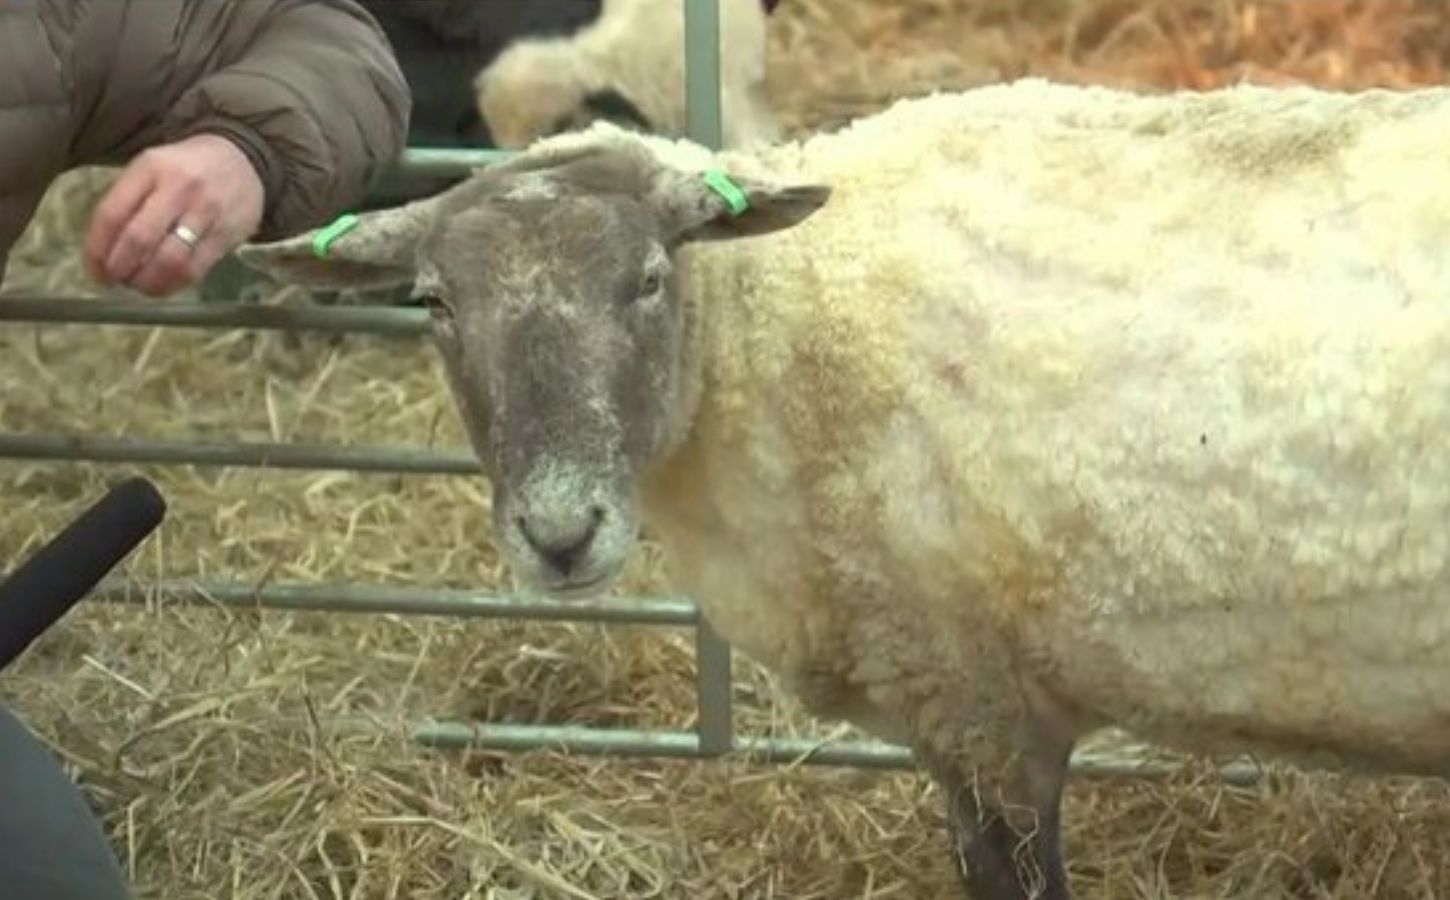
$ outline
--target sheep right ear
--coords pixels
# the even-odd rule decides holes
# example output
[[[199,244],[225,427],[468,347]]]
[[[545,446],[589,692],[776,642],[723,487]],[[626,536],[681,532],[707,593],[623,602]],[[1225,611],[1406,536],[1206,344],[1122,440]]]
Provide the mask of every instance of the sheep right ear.
[[[234,254],[243,263],[280,281],[323,290],[361,289],[366,290],[387,288],[412,282],[416,276],[415,253],[430,223],[440,197],[435,196],[389,209],[344,215],[327,226],[274,242],[244,244]]]
[[[652,201],[663,214],[670,230],[682,241],[711,241],[763,235],[790,228],[811,217],[829,201],[832,191],[829,185],[809,182],[773,182],[713,169],[700,173],[686,173],[667,169],[659,175],[651,195]]]

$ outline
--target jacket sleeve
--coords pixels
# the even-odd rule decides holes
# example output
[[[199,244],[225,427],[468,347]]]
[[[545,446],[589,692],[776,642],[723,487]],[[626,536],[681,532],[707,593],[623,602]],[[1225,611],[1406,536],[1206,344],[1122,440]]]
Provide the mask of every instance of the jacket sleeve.
[[[207,72],[182,91],[145,137],[146,142],[172,141],[202,132],[219,133],[238,143],[258,171],[266,191],[266,206],[257,239],[272,240],[320,225],[362,198],[375,179],[405,149],[411,101],[407,84],[386,39],[372,18],[349,0],[273,0],[254,27],[226,30],[198,29],[193,41],[216,40],[230,61]]]

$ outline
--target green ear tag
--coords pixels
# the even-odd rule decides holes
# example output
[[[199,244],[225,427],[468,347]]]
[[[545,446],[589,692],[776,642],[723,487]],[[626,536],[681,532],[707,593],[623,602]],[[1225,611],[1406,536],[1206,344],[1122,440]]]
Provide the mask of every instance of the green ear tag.
[[[358,225],[359,219],[355,214],[347,213],[342,215],[317,233],[313,238],[312,245],[314,255],[321,259],[327,258],[332,244],[343,235]]]
[[[709,170],[704,175],[705,183],[724,199],[728,205],[732,215],[737,216],[749,209],[749,202],[746,194],[722,170]]]

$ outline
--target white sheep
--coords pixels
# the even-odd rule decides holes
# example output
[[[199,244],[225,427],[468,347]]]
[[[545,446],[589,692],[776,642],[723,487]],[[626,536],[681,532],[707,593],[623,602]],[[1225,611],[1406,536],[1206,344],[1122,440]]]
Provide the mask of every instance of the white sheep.
[[[962,877],[977,899],[1069,896],[1059,848],[1059,801],[1071,749],[1087,732],[1113,724],[1159,744],[1200,752],[1271,751],[1294,763],[1440,775],[1450,761],[1450,458],[1450,90],[1343,93],[1250,87],[1154,96],[1028,81],[902,102],[839,131],[769,148],[720,152],[604,126],[550,140],[438,197],[368,216],[321,251],[310,235],[242,251],[247,261],[295,282],[325,286],[408,283],[430,304],[455,395],[495,494],[496,536],[527,583],[567,597],[607,590],[631,550],[639,517],[653,523],[675,581],[733,645],[781,674],[811,709],[909,744],[946,794]]]
[[[600,17],[576,32],[562,36],[521,37],[488,62],[473,80],[479,109],[498,146],[515,150],[556,132],[562,124],[577,128],[610,111],[591,109],[592,98],[611,98],[624,108],[615,114],[641,117],[648,130],[674,136],[688,134],[686,118],[684,7],[682,0],[603,0]],[[780,136],[782,127],[769,96],[767,82],[767,6],[760,0],[720,0],[720,80],[724,144],[730,146],[772,141]]]

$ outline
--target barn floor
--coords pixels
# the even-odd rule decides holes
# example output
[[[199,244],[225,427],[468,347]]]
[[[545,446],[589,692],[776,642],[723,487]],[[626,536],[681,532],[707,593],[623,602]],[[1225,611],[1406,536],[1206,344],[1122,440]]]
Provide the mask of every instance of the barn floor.
[[[721,898],[955,898],[936,793],[916,775],[839,770],[426,751],[395,736],[398,723],[427,714],[516,722],[690,728],[694,707],[691,635],[670,630],[88,604],[75,612],[0,681],[0,695],[61,749],[91,792],[142,898],[394,898]],[[1450,53],[1450,16],[1436,0],[1183,0],[785,0],[774,26],[774,80],[780,102],[801,127],[826,125],[908,93],[1024,74],[1147,86],[1206,87],[1239,78],[1358,87],[1439,82]],[[9,326],[0,331],[0,430],[464,446],[434,355],[418,341],[133,329]],[[1256,789],[1228,789],[1197,764],[1169,782],[1076,782],[1068,792],[1066,845],[1079,898],[1426,898],[1450,895],[1450,807],[1442,785],[1284,775]],[[172,501],[169,523],[129,564],[130,574],[508,588],[489,541],[486,490],[466,479],[145,468]],[[114,468],[6,463],[0,467],[0,560],[26,553],[100,493]],[[81,173],[59,185],[13,265],[11,289],[87,292],[72,250],[98,179]],[[736,657],[738,728],[825,735],[832,725],[806,719],[765,674]],[[323,734],[315,723],[349,712],[374,716],[390,737]],[[623,591],[640,594],[665,591],[655,559],[643,551]]]

